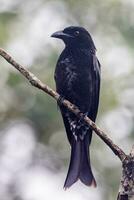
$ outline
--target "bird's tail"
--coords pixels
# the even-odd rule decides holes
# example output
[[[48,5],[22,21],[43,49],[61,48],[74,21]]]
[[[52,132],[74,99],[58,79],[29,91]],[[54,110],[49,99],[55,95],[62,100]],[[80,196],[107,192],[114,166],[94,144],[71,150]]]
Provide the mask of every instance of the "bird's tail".
[[[68,188],[79,179],[86,185],[88,186],[92,186],[96,187],[96,182],[93,175],[90,164],[89,153],[89,138],[85,137],[84,140],[77,140],[73,139],[71,147],[71,156],[69,168],[67,176],[65,182],[64,187],[65,189]]]

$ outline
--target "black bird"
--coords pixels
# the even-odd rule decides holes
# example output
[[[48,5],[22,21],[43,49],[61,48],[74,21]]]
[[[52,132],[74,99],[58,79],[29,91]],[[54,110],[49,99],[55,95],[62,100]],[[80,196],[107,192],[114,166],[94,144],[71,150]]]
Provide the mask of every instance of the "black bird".
[[[65,44],[65,48],[61,54],[58,60],[55,71],[55,75],[56,87],[58,93],[64,98],[68,100],[74,104],[86,115],[94,121],[95,121],[98,109],[99,98],[100,82],[100,65],[98,60],[96,56],[96,49],[93,41],[90,35],[87,30],[81,27],[71,26],[66,28],[62,31],[56,32],[51,36],[57,38],[62,39]],[[82,119],[78,119],[75,115],[66,109],[63,105],[59,104],[68,139],[71,146],[71,156],[69,168],[66,180],[65,179],[64,189],[68,188],[79,179],[86,185],[96,187],[96,182],[91,169],[89,151],[89,146],[91,142],[92,135],[92,131],[87,125],[83,123]]]

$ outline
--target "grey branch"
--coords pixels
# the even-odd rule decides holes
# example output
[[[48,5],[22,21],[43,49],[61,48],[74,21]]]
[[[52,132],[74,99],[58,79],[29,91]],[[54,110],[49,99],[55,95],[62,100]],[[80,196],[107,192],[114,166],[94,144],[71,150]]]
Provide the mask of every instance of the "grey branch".
[[[122,163],[122,176],[120,186],[118,197],[118,199],[116,200],[134,200],[134,144],[130,153],[124,160]]]
[[[123,171],[121,183],[121,188],[118,196],[118,200],[123,200],[124,196],[121,198],[121,195],[128,195],[127,191],[129,194],[133,194],[134,184],[134,159],[134,149],[132,150],[130,155],[128,156],[125,154],[123,150],[119,147],[110,139],[108,135],[103,132],[95,123],[81,112],[78,107],[77,107],[66,99],[65,98],[62,102],[63,105],[72,112],[78,117],[83,119],[89,126],[107,145],[114,153],[121,160],[122,164]],[[57,101],[59,100],[60,96],[60,95],[48,86],[40,81],[35,75],[30,72],[25,68],[19,64],[7,53],[2,49],[0,47],[0,54],[3,58],[20,72],[31,84],[31,85],[40,89],[52,97]],[[126,182],[128,183],[128,181],[130,182],[131,182],[129,189],[130,190],[126,190]],[[132,165],[132,168],[131,168],[127,166]],[[129,171],[130,173],[128,174],[127,172]],[[124,199],[127,200],[129,199]],[[129,178],[129,180],[128,179],[127,178]]]
[[[121,148],[120,148],[115,144],[113,142],[102,130],[95,125],[95,123],[81,112],[80,111],[76,106],[67,100],[63,100],[63,105],[65,106],[77,116],[82,118],[83,117],[85,122],[89,125],[102,140],[110,147],[115,154],[119,157],[121,161],[125,159],[126,155]],[[7,53],[2,49],[0,49],[0,54],[3,58],[7,60],[7,62],[11,64],[13,66],[34,86],[42,90],[51,96],[58,101],[60,97],[60,95],[45,84],[40,81],[35,75],[30,72],[25,68],[19,64]]]

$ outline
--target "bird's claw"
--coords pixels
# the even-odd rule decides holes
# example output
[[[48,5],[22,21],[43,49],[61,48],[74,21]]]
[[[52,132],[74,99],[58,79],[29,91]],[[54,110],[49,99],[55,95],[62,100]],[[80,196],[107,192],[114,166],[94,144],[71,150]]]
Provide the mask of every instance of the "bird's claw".
[[[63,97],[65,96],[60,95],[57,101],[58,106],[61,106],[62,105],[65,98]]]
[[[81,114],[79,121],[77,122],[81,123],[82,122],[83,123],[84,122],[84,118],[88,115],[88,112],[84,113],[82,113],[82,116]]]

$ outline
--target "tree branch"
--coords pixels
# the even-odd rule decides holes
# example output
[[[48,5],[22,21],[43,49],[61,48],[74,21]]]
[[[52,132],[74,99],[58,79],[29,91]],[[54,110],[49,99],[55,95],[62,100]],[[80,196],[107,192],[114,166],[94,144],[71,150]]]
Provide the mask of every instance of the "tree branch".
[[[134,144],[130,153],[124,160],[122,163],[122,176],[121,180],[120,187],[117,200],[134,200]]]
[[[114,143],[99,127],[97,127],[95,123],[81,112],[76,106],[67,100],[64,99],[62,102],[62,104],[72,112],[78,117],[83,119],[92,130],[105,142],[114,153],[114,154],[118,156],[121,161],[123,161],[126,157],[126,155],[122,149],[115,144]],[[9,63],[14,67],[30,82],[32,86],[36,87],[42,90],[46,93],[52,97],[57,101],[59,100],[60,96],[58,93],[53,90],[48,86],[40,81],[35,75],[30,72],[25,68],[19,64],[6,52],[2,49],[0,47],[0,55]]]
[[[97,127],[95,123],[90,119],[82,113],[80,111],[76,106],[67,100],[63,100],[62,103],[65,107],[75,114],[77,117],[82,118],[83,118],[84,122],[86,122],[89,127],[104,141],[114,153],[114,154],[118,156],[122,163],[122,175],[120,187],[118,195],[117,200],[132,200],[134,196],[134,145],[129,155],[126,155],[122,149],[115,144],[114,143],[99,127]],[[22,66],[15,61],[11,56],[2,49],[0,47],[0,54],[3,58],[7,60],[7,62],[11,64],[14,67],[30,82],[32,86],[37,87],[37,88],[42,90],[46,93],[52,97],[57,101],[60,99],[60,95],[45,84],[40,81],[37,77]]]

